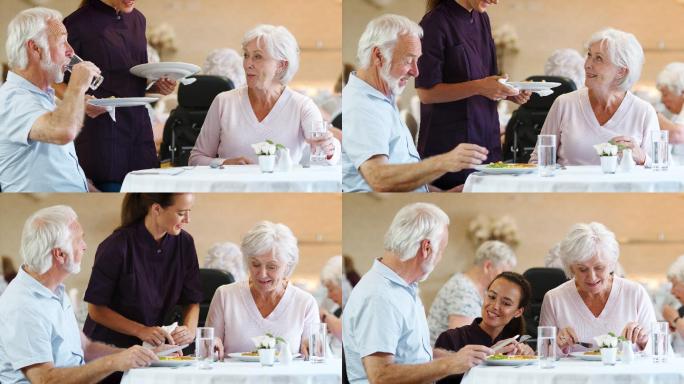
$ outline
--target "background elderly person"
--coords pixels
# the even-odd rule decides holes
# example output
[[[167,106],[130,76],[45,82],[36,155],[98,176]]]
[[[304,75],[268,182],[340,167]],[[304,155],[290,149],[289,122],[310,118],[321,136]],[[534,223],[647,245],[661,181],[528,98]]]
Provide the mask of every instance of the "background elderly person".
[[[637,164],[651,163],[647,155],[650,147],[650,138],[653,131],[659,130],[657,117],[654,109],[651,105],[637,97],[629,91],[639,78],[644,60],[643,49],[633,34],[613,29],[606,29],[594,34],[589,40],[587,57],[585,63],[585,88],[559,96],[554,102],[546,118],[541,134],[552,134],[557,136],[557,156],[559,164],[568,165],[597,165],[601,161],[592,145],[610,141],[630,149]],[[531,157],[530,162],[537,162],[536,148]]]
[[[341,255],[330,258],[321,271],[320,276],[322,284],[326,287],[327,293],[327,297],[337,305],[337,309],[331,313],[321,308],[321,321],[328,325],[328,329],[337,340],[342,340],[342,325],[341,318],[345,302],[344,293],[348,299],[348,296],[351,291],[351,286],[343,274],[343,259]]]
[[[560,252],[564,270],[573,279],[547,292],[543,300],[539,326],[557,326],[557,344],[563,353],[586,350],[575,343],[583,342],[594,343],[593,338],[611,332],[622,336],[636,344],[640,350],[645,348],[651,324],[656,321],[655,313],[649,297],[644,287],[636,283],[617,276],[613,274],[619,255],[619,247],[613,233],[600,223],[593,222],[588,224],[576,224],[560,245]]]
[[[430,341],[432,346],[439,335],[449,329],[470,325],[474,319],[481,315],[484,295],[487,288],[496,276],[503,272],[512,270],[517,265],[517,259],[513,250],[506,244],[500,241],[493,240],[482,243],[476,251],[473,265],[464,273],[460,272],[454,274],[439,291],[430,308],[428,316],[428,323],[430,330]]]
[[[209,268],[221,270],[230,273],[233,277],[235,281],[242,281],[247,278],[243,262],[243,256],[239,246],[231,242],[227,242],[223,243],[216,243],[210,248],[204,262],[204,268]]]
[[[294,36],[284,26],[259,25],[245,34],[242,41],[244,56],[243,64],[247,79],[247,87],[239,88],[219,94],[213,101],[189,159],[191,165],[253,164],[258,160],[251,145],[268,139],[289,148],[294,162],[299,162],[308,141],[313,150],[324,150],[329,163],[338,163],[340,144],[329,131],[322,139],[314,140],[311,135],[312,124],[323,120],[319,110],[311,99],[290,89],[287,85],[299,69],[299,49]]]
[[[674,351],[679,353],[684,352],[684,320],[682,320],[682,313],[679,311],[684,303],[684,255],[682,255],[671,265],[667,273],[667,277],[671,284],[671,288],[670,293],[675,297],[678,302],[663,305],[662,310],[662,318],[670,324],[671,328],[674,332],[673,347]]]
[[[281,337],[287,341],[293,353],[306,350],[304,341],[307,334],[307,328],[312,324],[319,323],[319,310],[315,299],[312,295],[290,283],[289,279],[299,260],[299,253],[296,238],[287,226],[266,221],[258,222],[243,238],[241,248],[249,275],[248,280],[222,286],[217,289],[211,302],[206,321],[206,326],[214,328],[216,337],[222,341],[225,353],[252,351],[256,348],[251,338],[269,333]]]
[[[578,90],[584,87],[585,73],[584,65],[585,61],[581,54],[574,49],[566,48],[554,51],[548,58],[544,66],[544,75],[549,76],[559,76],[571,79]]]
[[[658,120],[660,125],[660,129],[669,131],[669,139],[673,146],[673,158],[679,165],[684,165],[684,107],[684,67],[684,63],[680,62],[675,62],[667,65],[658,76],[656,82],[656,86],[661,93],[661,100],[667,111],[671,113],[673,117],[669,118],[658,112]]]
[[[232,81],[235,88],[240,88],[246,85],[245,72],[243,66],[243,59],[234,49],[228,48],[220,48],[211,51],[207,56],[202,66],[202,74],[227,77]]]

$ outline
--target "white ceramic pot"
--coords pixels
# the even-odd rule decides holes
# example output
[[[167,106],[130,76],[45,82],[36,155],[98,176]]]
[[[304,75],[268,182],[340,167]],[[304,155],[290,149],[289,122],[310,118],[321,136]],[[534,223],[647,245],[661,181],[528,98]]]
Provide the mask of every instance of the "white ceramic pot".
[[[601,358],[604,365],[615,365],[617,361],[617,347],[613,347],[615,348],[600,348]]]
[[[258,158],[259,165],[262,172],[263,173],[271,173],[274,171],[275,165],[276,156],[274,155],[259,155]]]
[[[277,351],[274,348],[270,349],[258,349],[259,359],[262,366],[273,366],[275,361],[275,352]]]
[[[616,156],[601,156],[600,159],[603,173],[609,173],[611,174],[616,172],[618,163],[618,157]]]

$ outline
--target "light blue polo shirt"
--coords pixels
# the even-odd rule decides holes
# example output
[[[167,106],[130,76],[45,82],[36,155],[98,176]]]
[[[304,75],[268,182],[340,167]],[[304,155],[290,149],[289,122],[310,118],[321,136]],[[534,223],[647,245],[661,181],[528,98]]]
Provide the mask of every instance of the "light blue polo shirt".
[[[30,140],[28,135],[37,118],[56,109],[54,90],[48,87],[47,93],[14,72],[9,72],[7,80],[0,88],[0,186],[3,192],[87,192],[87,183],[85,175],[79,164],[73,142],[63,145],[52,144]]]
[[[386,96],[352,73],[342,93],[343,101],[342,113],[344,130],[342,152],[343,180],[343,192],[371,192],[371,188],[359,172],[359,166],[375,155],[386,155],[389,164],[403,164],[420,162],[421,160],[409,130],[402,120],[394,100]],[[422,186],[415,192],[428,192],[427,186]]]
[[[396,364],[420,364],[432,361],[432,351],[428,326],[423,305],[419,295],[417,283],[409,284],[377,258],[372,267],[353,289],[344,311],[343,322],[343,343],[348,377],[351,383],[368,383],[368,379],[362,363],[362,358],[378,352],[392,354]]]
[[[55,367],[72,367],[85,364],[81,341],[81,336],[71,303],[63,285],[59,285],[57,292],[53,292],[25,272],[23,266],[0,298],[0,360],[0,384],[30,383],[23,374],[21,368],[40,363],[52,362]]]

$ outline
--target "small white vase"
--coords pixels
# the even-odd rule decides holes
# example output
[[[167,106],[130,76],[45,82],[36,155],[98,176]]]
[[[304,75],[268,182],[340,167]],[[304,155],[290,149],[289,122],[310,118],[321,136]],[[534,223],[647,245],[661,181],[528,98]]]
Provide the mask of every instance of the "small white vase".
[[[262,172],[263,173],[271,173],[274,171],[275,165],[276,156],[274,155],[259,155],[258,158],[259,165]]]
[[[623,149],[622,153],[622,157],[620,161],[620,171],[625,173],[629,172],[633,169],[635,168],[636,164],[632,154],[632,150],[630,149]]]
[[[629,341],[623,341],[622,344],[622,359],[621,357],[622,362],[626,364],[630,364],[634,361],[635,357],[634,355],[633,344]]]
[[[278,361],[284,365],[288,365],[292,362],[293,358],[293,356],[288,343],[284,342],[279,344],[279,352]]]
[[[601,156],[600,159],[603,173],[609,173],[611,174],[616,172],[618,163],[618,157],[616,156]]]
[[[291,157],[290,152],[288,148],[281,148],[277,150],[276,157],[276,170],[279,172],[287,172],[291,171],[293,167],[293,163]]]
[[[601,358],[604,365],[615,365],[617,360],[617,347],[613,347],[615,348],[600,348]]]
[[[271,348],[272,349],[259,349],[258,352],[259,356],[259,360],[262,366],[273,366],[275,361],[275,349]]]

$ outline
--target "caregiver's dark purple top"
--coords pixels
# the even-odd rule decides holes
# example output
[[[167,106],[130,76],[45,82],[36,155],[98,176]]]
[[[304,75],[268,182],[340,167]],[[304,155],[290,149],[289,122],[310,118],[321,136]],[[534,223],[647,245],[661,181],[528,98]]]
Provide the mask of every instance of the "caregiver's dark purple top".
[[[101,69],[104,80],[97,90],[88,92],[98,98],[119,97],[144,97],[147,80],[133,75],[129,71],[133,66],[148,62],[145,35],[146,21],[144,15],[135,9],[129,14],[123,13],[117,14],[115,9],[98,0],[92,0],[63,20],[68,32],[68,41],[83,60],[90,61]],[[126,174],[133,170],[159,167],[149,114],[144,106],[116,108],[116,122],[113,121],[107,112],[94,119],[86,117],[84,127],[75,141],[77,155],[87,177],[96,183],[109,182],[122,182]]]
[[[199,274],[199,267],[193,237],[183,230],[177,237],[167,233],[158,244],[142,222],[116,230],[98,246],[91,276],[85,295],[85,301],[92,304],[106,306],[130,320],[149,326],[162,326],[165,314],[177,304],[184,305],[199,302],[203,299]],[[84,333],[92,339],[125,348],[142,342],[135,337],[124,335],[107,328],[95,322],[88,315],[84,327]]]
[[[457,83],[481,79],[498,73],[495,50],[488,14],[476,12],[469,12],[454,1],[445,1],[423,17],[420,23],[424,30],[424,36],[422,40],[422,55],[418,61],[419,75],[415,81],[416,87],[428,89],[440,83]],[[418,150],[422,158],[448,152],[461,143],[472,143],[485,147],[489,150],[488,162],[501,160],[500,132],[496,102],[481,96],[474,96],[459,101],[434,104],[421,104],[421,117]],[[438,188],[447,189],[463,183],[471,171],[463,171],[456,173],[449,173],[432,183]]]

